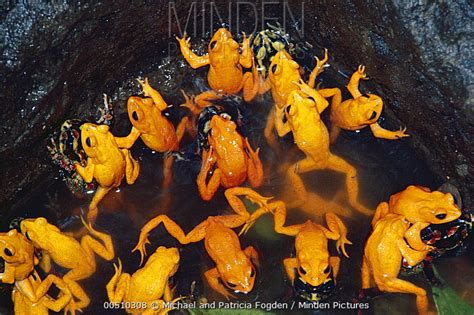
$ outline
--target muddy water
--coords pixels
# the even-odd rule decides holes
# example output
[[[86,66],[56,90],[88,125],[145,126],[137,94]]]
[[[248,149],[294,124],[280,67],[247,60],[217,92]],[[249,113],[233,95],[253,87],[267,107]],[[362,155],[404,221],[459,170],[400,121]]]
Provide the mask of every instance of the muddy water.
[[[230,212],[221,189],[211,202],[204,202],[199,197],[195,181],[200,165],[200,160],[177,162],[174,167],[174,181],[169,190],[164,191],[160,189],[162,157],[149,151],[139,139],[133,150],[133,155],[139,158],[142,168],[139,180],[132,186],[122,185],[119,190],[110,193],[100,205],[100,214],[96,223],[96,228],[109,232],[113,238],[117,255],[123,262],[125,272],[133,273],[138,267],[139,255],[129,251],[135,246],[140,229],[147,220],[161,213],[166,213],[188,231],[209,216]],[[357,168],[360,188],[359,200],[370,208],[375,208],[377,204],[410,184],[416,184],[435,188],[442,184],[415,155],[408,145],[407,141],[387,141],[375,139],[367,129],[357,133],[344,131],[331,149],[336,154],[343,157]],[[360,264],[364,240],[369,232],[370,218],[357,214],[346,203],[344,176],[340,173],[328,171],[316,171],[302,175],[309,191],[328,200],[328,208],[313,210],[310,203],[303,211],[294,208],[288,211],[288,224],[304,222],[308,218],[320,223],[323,213],[332,210],[329,201],[334,200],[342,205],[345,210],[340,214],[349,231],[348,238],[355,244],[347,248],[351,259],[342,258],[337,293],[329,301],[349,302],[358,292],[360,285]],[[261,265],[257,273],[257,279],[253,292],[247,295],[238,295],[238,301],[283,302],[293,303],[292,291],[283,269],[282,260],[293,253],[293,239],[273,232],[273,219],[268,215],[258,221],[248,234],[241,238],[242,246],[253,245],[261,255]],[[277,199],[284,197],[286,186],[283,174],[279,170],[279,166],[299,160],[304,156],[294,148],[291,136],[279,140],[282,154],[275,154],[267,145],[263,135],[266,116],[272,105],[270,95],[265,95],[251,104],[245,104],[243,110],[245,125],[243,129],[253,146],[261,148],[261,156],[265,169],[265,183],[258,191],[265,196],[273,196]],[[178,294],[189,296],[193,285],[193,296],[211,301],[225,301],[203,282],[203,272],[214,266],[201,243],[182,246],[169,236],[163,228],[159,227],[150,234],[151,245],[146,248],[150,254],[160,245],[180,247],[181,261],[179,271],[172,280]],[[79,200],[73,196],[59,179],[32,198],[25,208],[22,217],[45,216],[68,231],[82,228],[77,216],[87,209],[88,200]],[[439,272],[463,299],[474,305],[473,284],[474,269],[472,261],[466,255],[439,261]],[[113,262],[105,262],[98,257],[98,270],[94,276],[80,282],[93,301],[83,314],[116,313],[103,309],[103,302],[107,300],[105,286],[114,273]],[[368,313],[407,314],[415,312],[414,296],[393,294],[383,296],[371,302]],[[427,282],[420,276],[410,276],[410,280],[428,289]],[[319,311],[324,314],[354,312],[331,309]],[[181,148],[191,147],[193,140],[186,136]],[[8,310],[9,298],[5,290],[1,302]],[[117,133],[124,134],[130,125],[125,122]],[[180,97],[168,99],[169,103],[178,104],[183,101]],[[172,197],[169,209],[164,207],[166,197]],[[307,313],[312,311],[294,309],[293,313]],[[330,243],[331,253],[336,254],[334,244]],[[384,122],[385,126],[390,129],[399,128]],[[430,305],[434,310],[434,304],[431,299]]]

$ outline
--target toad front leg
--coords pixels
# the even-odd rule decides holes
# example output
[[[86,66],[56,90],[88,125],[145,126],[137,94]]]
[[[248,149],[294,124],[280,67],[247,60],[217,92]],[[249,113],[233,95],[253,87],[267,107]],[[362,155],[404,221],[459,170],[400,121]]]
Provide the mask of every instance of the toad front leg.
[[[186,34],[184,34],[183,38],[180,38],[176,37],[176,38],[179,43],[181,52],[183,56],[193,69],[196,69],[206,65],[210,65],[210,60],[208,55],[200,56],[196,55],[195,53],[191,51],[190,46],[190,38],[186,38]]]
[[[269,113],[267,117],[266,125],[264,131],[264,136],[267,141],[268,145],[271,147],[274,152],[278,152],[280,150],[277,139],[275,135],[273,130],[276,128],[276,111],[278,111],[282,112],[283,111],[276,106],[273,106],[273,108],[271,108]],[[290,131],[286,132],[287,133]]]
[[[409,134],[406,134],[406,128],[400,128],[400,129],[396,131],[392,131],[382,128],[378,123],[374,123],[369,125],[372,132],[375,137],[383,139],[394,140],[406,137],[409,137]]]
[[[155,106],[157,106],[160,111],[162,111],[166,109],[167,108],[167,104],[162,97],[160,93],[149,84],[148,78],[145,78],[145,81],[138,79],[137,80],[140,84],[142,88],[143,94],[147,97],[151,97]]]
[[[428,251],[434,247],[428,245],[422,241],[421,236],[421,231],[425,228],[429,226],[429,224],[428,223],[424,223],[416,222],[405,232],[404,236],[407,242],[411,248],[417,251]]]
[[[253,66],[253,54],[252,50],[250,46],[250,41],[246,34],[244,32],[243,34],[242,49],[239,58],[239,63],[245,68],[249,68]]]
[[[314,88],[315,84],[315,81],[318,75],[323,72],[324,68],[325,65],[328,60],[328,50],[326,49],[325,48],[324,57],[321,61],[318,57],[315,57],[316,61],[316,64],[309,77],[308,81],[308,85],[312,88]]]
[[[290,132],[291,132],[291,127],[288,121],[283,122],[284,115],[284,109],[281,109],[277,107],[275,107],[274,112],[274,126],[276,130],[279,137],[283,137]]]
[[[15,268],[13,267],[6,267],[3,273],[0,273],[0,279],[1,283],[13,284],[15,281]]]
[[[347,86],[347,88],[350,93],[354,99],[358,98],[358,97],[362,96],[362,94],[359,90],[359,83],[361,79],[366,80],[368,80],[368,76],[367,78],[365,71],[365,66],[361,65],[359,65],[358,70],[352,74],[350,81]]]
[[[253,246],[247,246],[243,251],[245,254],[252,262],[257,268],[260,266],[259,254],[258,253]]]
[[[301,79],[299,82],[293,82],[293,84],[297,85],[300,89],[302,92],[311,97],[312,97],[316,104],[318,114],[320,115],[324,110],[328,107],[329,103],[324,96],[309,85],[307,84]]]
[[[204,275],[207,281],[211,288],[222,295],[228,300],[231,298],[236,298],[233,294],[229,293],[222,283],[221,279],[220,281],[220,276],[218,271],[217,268],[212,268],[204,273]]]
[[[141,134],[140,131],[133,126],[132,127],[130,132],[128,136],[122,137],[114,137],[115,140],[119,148],[128,149],[132,147]]]
[[[77,162],[74,164],[76,168],[77,173],[83,178],[85,182],[89,183],[92,182],[94,173],[94,170],[95,166],[90,158],[88,158],[86,163],[87,163],[85,167],[82,166],[78,163]]]
[[[334,281],[335,283],[340,269],[340,258],[336,256],[332,256],[330,257],[329,258],[329,264],[331,267],[333,275]]]
[[[283,260],[284,267],[289,279],[290,279],[292,285],[293,285],[296,274],[296,270],[299,266],[298,261],[296,258],[287,258]]]

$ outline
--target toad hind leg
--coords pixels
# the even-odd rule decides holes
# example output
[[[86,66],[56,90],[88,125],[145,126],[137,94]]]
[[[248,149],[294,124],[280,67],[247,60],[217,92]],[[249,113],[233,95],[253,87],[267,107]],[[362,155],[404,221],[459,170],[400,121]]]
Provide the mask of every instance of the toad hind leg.
[[[239,197],[240,196],[244,196],[252,202],[257,204],[261,207],[267,207],[267,201],[273,198],[271,197],[264,197],[252,189],[245,187],[234,187],[226,190],[224,194],[229,204],[234,211],[245,219],[247,219],[250,215],[245,205]]]
[[[257,69],[256,69],[255,65],[252,65],[252,72],[248,72],[244,73],[242,80],[243,97],[246,102],[250,102],[257,94],[259,90],[260,80]]]
[[[168,189],[172,181],[172,168],[174,161],[174,157],[168,152],[164,154],[163,167],[163,174],[162,189]],[[172,151],[177,151],[179,148],[179,144],[183,137],[185,132],[188,128],[189,124],[189,117],[183,117],[176,129],[177,141],[173,148],[169,149]],[[165,204],[170,202],[171,201],[166,201]],[[162,208],[168,208],[167,206]]]
[[[272,108],[269,113],[267,117],[266,125],[264,131],[264,135],[266,139],[269,146],[271,147],[274,152],[278,152],[279,150],[278,142],[274,132],[275,125],[276,109]]]
[[[362,301],[366,299],[370,299],[374,298],[383,294],[383,290],[382,292],[377,286],[373,288],[370,272],[371,268],[370,268],[368,259],[364,256],[363,256],[361,272],[361,289],[357,298],[356,297],[356,301]]]
[[[173,156],[169,153],[165,153],[163,161],[163,174],[162,189],[167,189],[170,187],[172,180],[172,168],[174,160]],[[163,207],[166,208],[168,207]]]
[[[87,215],[87,219],[91,222],[95,222],[96,219],[98,214],[98,205],[99,203],[111,189],[112,188],[105,188],[101,186],[99,186],[96,191],[92,200],[89,206],[89,211]]]
[[[83,236],[81,240],[81,246],[86,252],[89,259],[91,263],[95,263],[94,253],[95,253],[104,259],[108,261],[112,260],[115,256],[115,252],[111,236],[108,234],[100,232],[94,229],[90,223],[86,223],[83,219],[83,223],[91,235],[92,235],[101,240],[103,244],[93,238],[89,235]]]
[[[428,300],[427,295],[425,290],[407,281],[396,278],[385,278],[381,277],[380,282],[376,284],[384,289],[382,290],[385,291],[395,293],[410,293],[416,295],[416,303],[419,315],[427,314],[428,308]]]
[[[178,240],[182,244],[186,244],[200,241],[205,237],[207,230],[208,223],[207,220],[202,222],[186,235],[179,225],[175,222],[165,215],[159,215],[149,221],[142,227],[138,242],[132,252],[139,251],[141,255],[141,259],[140,266],[143,262],[144,258],[146,255],[146,244],[149,244],[148,235],[150,231],[151,231],[162,223],[169,234]]]
[[[228,300],[230,299],[228,298],[235,298],[235,296],[227,291],[227,289],[221,284],[219,272],[218,271],[216,267],[205,272],[204,275],[207,281],[211,288],[222,295]]]
[[[191,132],[193,132],[188,130],[189,126],[189,117],[183,117],[180,122],[176,128],[177,143],[176,150],[179,148],[179,144],[181,141],[183,137],[186,130],[191,133]]]
[[[54,299],[48,296],[46,296],[42,299],[41,303],[47,308],[53,311],[54,312],[59,312],[66,307],[66,305],[70,302],[72,297],[70,292],[66,293],[65,294],[63,290],[59,295],[58,298]]]
[[[340,134],[341,130],[341,128],[334,123],[331,124],[330,135],[330,143],[334,143],[336,141]]]
[[[64,311],[65,314],[72,313],[70,314],[75,314],[76,311],[86,307],[90,304],[90,299],[86,293],[79,284],[75,281],[67,277],[67,275],[63,278],[74,298],[70,300],[69,304],[66,307]],[[75,301],[76,298],[79,301]]]
[[[246,152],[248,156],[248,163],[247,170],[248,178],[250,185],[254,188],[260,187],[263,181],[263,167],[260,159],[259,158],[259,148],[253,150],[249,143],[246,137],[245,142]]]
[[[306,156],[306,158],[292,165],[287,171],[287,178],[289,182],[295,193],[295,197],[293,198],[292,202],[288,204],[288,207],[291,208],[302,206],[306,202],[307,198],[307,191],[304,183],[302,179],[298,174],[308,172],[314,170],[322,169],[324,167],[319,163],[315,162],[312,158]]]
[[[336,245],[338,252],[343,252],[344,256],[349,257],[345,249],[345,244],[352,244],[347,238],[347,229],[341,220],[334,214],[329,212],[324,215],[329,229],[323,228],[325,227],[320,226],[322,229],[325,236],[329,239],[336,240],[337,244]]]
[[[346,174],[346,188],[348,193],[350,205],[356,209],[356,210],[365,215],[372,215],[373,211],[365,207],[357,201],[358,196],[359,188],[357,180],[357,173],[356,169],[347,162],[341,158],[331,154],[328,160],[328,168],[334,170],[341,172]]]
[[[271,210],[274,214],[274,229],[277,233],[284,234],[290,236],[296,236],[300,231],[303,225],[303,224],[287,226],[284,226],[286,219],[286,204],[281,201],[276,201],[269,204]]]
[[[127,149],[123,149],[121,150],[124,155],[125,159],[126,171],[126,180],[129,185],[133,184],[136,180],[139,174],[140,170],[140,166],[137,160],[134,159],[131,155],[130,151]]]

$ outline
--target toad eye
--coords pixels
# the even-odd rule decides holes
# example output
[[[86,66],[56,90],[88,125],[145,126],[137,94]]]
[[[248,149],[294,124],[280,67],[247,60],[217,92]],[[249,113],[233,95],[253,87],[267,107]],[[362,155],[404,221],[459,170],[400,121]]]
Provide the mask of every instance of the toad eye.
[[[89,147],[93,146],[92,145],[90,137],[87,137],[85,141],[86,145]]]
[[[271,67],[271,71],[275,74],[278,68],[279,67],[275,64]]]
[[[213,40],[210,44],[210,48],[213,49],[214,49],[217,43],[216,39],[214,42]]]
[[[444,213],[439,213],[441,214],[437,214],[436,217],[436,218],[441,220],[445,219],[447,215]]]
[[[253,267],[251,270],[250,276],[252,279],[255,275],[255,271]]]
[[[377,114],[377,112],[375,111],[373,111],[371,116],[370,116],[369,120],[372,120],[376,118]]]
[[[26,231],[25,236],[29,241],[31,241],[31,239],[28,232],[27,233]]]
[[[138,114],[136,111],[133,111],[132,114],[132,118],[136,121],[140,120],[139,119]]]
[[[327,266],[324,270],[323,272],[326,274],[328,274],[329,273],[331,269],[330,266]]]
[[[229,282],[227,282],[227,285],[232,288],[238,287],[237,286],[237,285],[233,283]]]
[[[306,275],[305,274],[307,273],[305,269],[302,269],[304,268],[300,266],[299,269],[300,274]]]
[[[315,99],[311,96],[308,96],[308,99],[312,100],[315,104],[316,103]]]
[[[286,108],[286,112],[289,114],[291,109],[291,105],[288,105]]]
[[[5,248],[4,251],[5,255],[6,255],[10,257],[14,256],[13,255],[13,253],[9,248]]]

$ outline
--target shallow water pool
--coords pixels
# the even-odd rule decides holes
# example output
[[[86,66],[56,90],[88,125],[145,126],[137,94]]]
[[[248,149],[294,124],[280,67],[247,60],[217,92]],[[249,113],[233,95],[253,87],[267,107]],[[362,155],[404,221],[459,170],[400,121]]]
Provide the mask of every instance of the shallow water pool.
[[[332,211],[331,202],[340,203],[345,211],[338,213],[348,228],[348,237],[354,244],[347,249],[351,259],[342,258],[336,293],[328,300],[329,308],[324,304],[313,310],[303,309],[293,297],[293,291],[284,272],[282,260],[293,254],[293,238],[276,234],[273,230],[273,218],[269,215],[262,217],[241,241],[243,247],[253,245],[260,254],[261,263],[253,292],[247,295],[238,295],[238,301],[252,303],[253,307],[258,302],[265,303],[280,302],[289,307],[293,306],[292,313],[318,312],[322,314],[345,313],[354,313],[354,310],[344,310],[332,303],[351,302],[360,289],[360,269],[363,246],[370,228],[370,218],[359,214],[347,204],[343,174],[331,171],[316,171],[301,175],[309,191],[326,199],[329,205],[324,209],[314,209],[309,202],[303,209],[289,209],[287,224],[305,222],[308,218],[321,224],[325,212]],[[159,214],[166,213],[188,231],[211,215],[226,213],[230,211],[221,188],[211,202],[200,200],[195,182],[200,165],[199,161],[184,161],[175,163],[173,184],[167,192],[160,189],[162,158],[161,154],[153,154],[139,139],[132,151],[134,156],[140,159],[142,170],[137,182],[131,186],[124,184],[117,191],[109,193],[99,206],[100,213],[96,223],[96,229],[106,231],[112,235],[116,251],[116,257],[122,260],[125,272],[133,273],[139,266],[139,253],[129,253],[137,242],[140,229],[148,220]],[[412,184],[427,186],[434,189],[442,183],[415,154],[408,144],[410,140],[392,141],[375,139],[368,129],[360,132],[343,132],[331,148],[332,152],[344,158],[358,169],[359,200],[368,207],[374,209],[379,202],[388,200],[389,196]],[[261,147],[260,156],[264,165],[265,173],[264,185],[256,190],[264,196],[273,196],[277,199],[284,198],[287,187],[284,174],[279,171],[280,166],[303,158],[303,154],[295,148],[291,136],[280,139],[281,154],[274,153],[266,143],[263,132],[267,115],[273,103],[269,94],[249,104],[244,104],[243,113],[246,124],[243,129],[253,147]],[[210,289],[203,279],[203,273],[214,266],[201,243],[182,246],[159,227],[150,234],[151,245],[146,248],[150,254],[160,245],[180,247],[181,259],[180,267],[173,279],[177,295],[190,296],[195,300],[225,302],[224,298]],[[64,230],[73,231],[82,228],[78,216],[87,209],[88,201],[75,198],[60,180],[55,180],[27,202],[21,217],[46,216],[50,222],[60,225]],[[474,306],[473,282],[474,276],[473,260],[466,254],[460,257],[441,259],[437,264],[440,274],[463,300]],[[80,282],[91,298],[91,305],[84,310],[84,314],[119,313],[104,309],[103,303],[107,300],[105,286],[114,273],[113,263],[97,258],[98,270],[94,276]],[[416,312],[414,297],[406,294],[387,294],[370,302],[367,314],[410,314]],[[122,91],[114,91],[118,108],[117,120],[122,119],[113,130],[116,135],[124,135],[130,127],[129,122],[123,122],[123,103],[128,95]],[[409,276],[409,280],[429,290],[429,285],[422,275]],[[3,290],[1,301],[5,309],[10,309],[8,290]],[[180,104],[183,100],[178,96],[165,99],[171,104]],[[190,146],[193,140],[187,135],[182,144],[183,149]],[[165,196],[171,196],[171,204],[167,210],[163,208]],[[330,242],[330,251],[337,255],[334,244]],[[387,128],[392,129],[399,127],[383,122]],[[434,310],[434,302],[430,297],[430,308]],[[172,114],[172,119],[177,123],[177,114]],[[289,308],[278,312],[289,313]],[[63,272],[57,267],[56,272]]]

